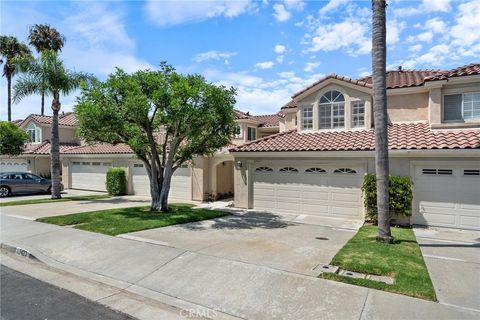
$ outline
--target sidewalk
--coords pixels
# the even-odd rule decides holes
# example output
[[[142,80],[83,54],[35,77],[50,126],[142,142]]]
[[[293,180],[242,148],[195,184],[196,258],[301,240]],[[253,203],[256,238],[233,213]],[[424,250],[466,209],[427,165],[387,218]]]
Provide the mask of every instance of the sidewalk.
[[[162,245],[147,243],[45,224],[1,215],[1,243],[28,250],[40,260],[51,266],[119,288],[126,292],[144,296],[181,309],[198,310],[200,314],[214,314],[216,319],[384,319],[478,319],[480,314],[472,311],[403,296],[272,269],[251,264],[188,251]]]

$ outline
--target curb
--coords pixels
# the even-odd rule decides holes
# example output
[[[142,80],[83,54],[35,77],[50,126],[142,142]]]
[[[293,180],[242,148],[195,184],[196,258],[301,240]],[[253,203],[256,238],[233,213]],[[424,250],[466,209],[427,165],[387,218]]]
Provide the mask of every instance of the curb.
[[[0,243],[0,248],[2,251],[6,251],[14,254],[23,258],[25,258],[33,260],[37,262],[43,262],[39,259],[29,251],[26,249],[17,246],[9,245],[10,244]]]

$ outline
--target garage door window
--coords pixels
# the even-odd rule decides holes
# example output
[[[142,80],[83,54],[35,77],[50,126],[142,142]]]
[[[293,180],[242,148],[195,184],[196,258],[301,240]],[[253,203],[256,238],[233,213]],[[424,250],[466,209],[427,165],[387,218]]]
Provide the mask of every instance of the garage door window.
[[[80,162],[72,162],[73,165],[80,165]]]
[[[465,169],[464,171],[464,175],[467,176],[480,176],[480,170],[476,169]]]
[[[284,167],[279,170],[279,172],[284,173],[298,173],[298,169],[291,167]]]
[[[144,167],[144,165],[140,163],[137,163],[132,166],[139,168],[142,167]]]
[[[263,173],[273,172],[273,169],[269,167],[259,167],[254,171],[258,172]]]
[[[326,173],[326,170],[325,170],[321,168],[315,167],[311,167],[313,168],[309,168],[305,170],[305,173],[318,174],[322,174]]]
[[[440,169],[432,168],[428,168],[426,169],[422,169],[422,174],[427,175],[451,175],[453,174],[453,170],[451,169]]]
[[[354,174],[358,173],[353,169],[347,168],[338,168],[340,169],[335,169],[334,172],[336,174]]]

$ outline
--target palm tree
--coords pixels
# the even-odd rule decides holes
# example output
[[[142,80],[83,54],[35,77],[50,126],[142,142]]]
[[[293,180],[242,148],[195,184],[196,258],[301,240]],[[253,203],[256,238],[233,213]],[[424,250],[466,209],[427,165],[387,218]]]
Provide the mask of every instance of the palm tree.
[[[14,101],[18,101],[32,94],[39,94],[44,90],[48,95],[52,96],[52,108],[53,114],[51,134],[51,167],[52,187],[51,189],[52,199],[56,199],[61,198],[59,174],[60,170],[59,151],[59,138],[58,117],[61,106],[60,99],[60,95],[67,95],[79,88],[83,81],[91,81],[95,78],[89,74],[71,71],[66,69],[63,62],[54,51],[47,50],[42,53],[40,57],[32,61],[24,67],[25,71],[17,81],[14,87]]]
[[[376,180],[377,184],[378,233],[377,240],[383,242],[391,243],[393,239],[391,235],[390,225],[389,202],[389,170],[388,147],[388,133],[387,129],[388,123],[386,85],[386,7],[387,5],[385,0],[372,0],[372,8],[373,12],[372,19],[372,64],[373,70],[372,74],[373,90],[373,98],[375,137]]]
[[[11,106],[12,100],[11,98],[12,80],[13,77],[16,73],[18,71],[15,64],[15,60],[21,57],[31,57],[31,52],[27,45],[23,43],[18,41],[18,39],[12,36],[0,36],[0,55],[3,57],[0,59],[0,63],[4,64],[3,71],[3,75],[7,80],[7,95],[8,117],[8,121],[11,121]]]
[[[31,26],[29,30],[29,37],[28,35],[29,44],[35,48],[39,54],[46,50],[52,50],[56,52],[60,51],[65,44],[66,38],[55,29],[46,24],[36,24]],[[42,86],[41,90],[39,91],[41,96],[41,115],[44,115],[44,105],[46,90],[45,86]]]

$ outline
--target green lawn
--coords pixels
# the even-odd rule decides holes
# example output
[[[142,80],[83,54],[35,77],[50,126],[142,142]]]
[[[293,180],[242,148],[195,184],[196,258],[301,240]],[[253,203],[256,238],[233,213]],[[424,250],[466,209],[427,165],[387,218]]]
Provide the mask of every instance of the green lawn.
[[[334,257],[331,264],[335,265],[347,270],[370,274],[390,276],[395,279],[395,284],[391,285],[380,282],[364,279],[355,279],[335,274],[323,273],[320,277],[366,287],[398,293],[420,298],[436,301],[436,295],[419,246],[416,241],[415,235],[411,229],[399,228],[392,228],[392,234],[395,239],[395,244],[376,243],[377,227],[370,225],[364,225],[358,232]]]
[[[154,213],[149,211],[149,207],[137,207],[113,209],[51,217],[41,218],[37,219],[37,221],[64,226],[71,225],[78,229],[101,233],[114,236],[119,234],[166,226],[191,222],[215,218],[227,215],[225,212],[202,209],[195,209],[193,205],[189,204],[170,204],[171,213]]]
[[[95,195],[75,196],[71,196],[63,197],[60,199],[52,199],[48,198],[38,199],[33,199],[13,201],[4,202],[0,202],[0,207],[21,205],[36,204],[56,202],[77,201],[83,201],[110,198],[111,196],[106,194],[103,194],[99,195]]]

